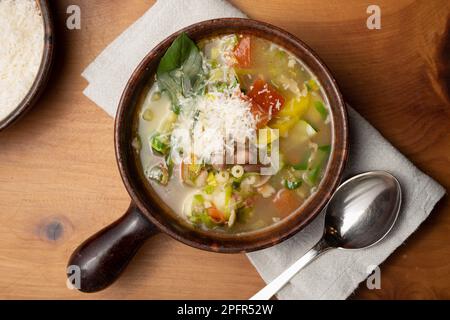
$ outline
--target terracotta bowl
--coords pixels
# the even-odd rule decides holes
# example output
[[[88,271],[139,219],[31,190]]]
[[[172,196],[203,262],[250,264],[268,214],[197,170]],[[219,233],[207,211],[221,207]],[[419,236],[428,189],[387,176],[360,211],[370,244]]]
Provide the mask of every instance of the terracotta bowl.
[[[225,18],[206,21],[192,25],[170,36],[154,48],[143,60],[133,73],[123,93],[117,112],[115,127],[115,148],[118,166],[125,185],[132,199],[132,203],[126,214],[120,219],[84,242],[72,255],[69,264],[77,266],[81,269],[81,290],[87,292],[101,290],[114,281],[144,241],[153,234],[161,231],[186,244],[200,249],[226,253],[247,252],[262,249],[278,243],[295,234],[313,220],[322,210],[340,182],[348,151],[348,131],[345,105],[336,83],[329,71],[316,54],[300,40],[285,31],[268,24],[248,19]],[[325,174],[315,194],[293,213],[278,223],[260,230],[237,235],[202,231],[190,227],[180,222],[165,203],[148,186],[139,169],[131,143],[134,131],[133,125],[138,99],[145,85],[154,74],[160,59],[172,42],[182,32],[186,32],[194,41],[213,35],[232,33],[243,33],[256,35],[278,44],[291,52],[304,62],[319,79],[329,100],[331,109],[332,147],[328,166]]]
[[[41,12],[44,24],[44,47],[43,54],[39,70],[32,86],[27,94],[18,106],[4,119],[0,121],[0,131],[10,126],[18,120],[29,111],[38,99],[40,95],[44,90],[48,81],[53,60],[54,36],[52,19],[48,1],[46,0],[35,0]]]

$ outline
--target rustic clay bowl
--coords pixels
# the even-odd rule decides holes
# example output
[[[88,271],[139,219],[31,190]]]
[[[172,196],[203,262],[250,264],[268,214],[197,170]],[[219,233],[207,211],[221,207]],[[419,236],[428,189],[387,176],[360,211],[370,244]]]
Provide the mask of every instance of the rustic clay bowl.
[[[43,54],[39,70],[32,86],[27,94],[18,106],[4,119],[0,121],[0,131],[10,126],[18,120],[29,111],[36,102],[46,86],[49,77],[53,59],[54,37],[53,25],[48,0],[35,0],[40,9],[44,24],[44,47]]]
[[[91,292],[103,289],[115,280],[144,241],[149,237],[161,231],[190,246],[205,250],[227,253],[246,252],[262,249],[276,244],[295,234],[313,220],[322,210],[340,182],[348,151],[348,130],[345,105],[335,81],[326,67],[316,54],[300,40],[285,31],[265,23],[247,19],[226,18],[206,21],[192,25],[172,35],[158,45],[144,58],[131,77],[124,91],[118,108],[115,125],[115,148],[118,165],[124,183],[132,199],[132,204],[124,216],[84,242],[71,256],[69,264],[78,266],[81,271],[81,291]],[[138,99],[145,85],[153,75],[163,54],[173,41],[181,32],[185,32],[195,41],[212,35],[231,33],[243,33],[256,35],[277,43],[294,54],[304,62],[318,78],[325,91],[331,105],[332,139],[332,149],[328,166],[324,177],[320,184],[316,193],[312,196],[298,209],[279,223],[260,230],[237,235],[212,233],[194,229],[181,222],[166,204],[149,187],[138,168],[131,143],[134,130],[133,125]]]

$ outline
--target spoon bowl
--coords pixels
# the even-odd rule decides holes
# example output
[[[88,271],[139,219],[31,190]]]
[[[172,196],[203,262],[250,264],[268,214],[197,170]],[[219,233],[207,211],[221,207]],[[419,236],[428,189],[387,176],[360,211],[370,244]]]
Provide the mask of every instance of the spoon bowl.
[[[317,257],[328,250],[333,248],[348,249],[363,249],[374,245],[382,240],[392,229],[397,219],[400,210],[402,194],[400,184],[394,176],[384,171],[373,171],[360,174],[348,180],[339,187],[330,200],[326,209],[324,233],[321,239],[314,247],[270,283],[250,299],[253,300],[268,300],[275,294],[304,267]]]
[[[401,188],[397,179],[387,172],[379,171],[374,171],[358,175],[348,180],[340,186],[328,204],[325,222],[325,240],[332,247],[348,249],[359,249],[371,246],[382,240],[389,232],[393,226],[397,218],[401,204]]]

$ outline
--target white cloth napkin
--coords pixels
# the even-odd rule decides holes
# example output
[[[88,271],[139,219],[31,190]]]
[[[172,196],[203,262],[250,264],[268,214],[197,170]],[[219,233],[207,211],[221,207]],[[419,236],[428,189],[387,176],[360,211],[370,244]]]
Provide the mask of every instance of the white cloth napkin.
[[[303,270],[284,288],[278,294],[278,299],[344,299],[352,293],[361,281],[365,279],[373,268],[383,262],[427,217],[438,200],[445,194],[445,190],[433,180],[416,168],[355,111],[349,107],[349,119],[351,143],[349,160],[345,173],[345,178],[368,170],[386,170],[395,175],[402,185],[404,198],[400,218],[390,235],[381,243],[371,248],[354,252],[339,250],[329,251],[313,262]],[[132,72],[145,55],[158,43],[166,37],[181,28],[202,20],[221,17],[245,17],[245,15],[225,1],[219,0],[160,0],[106,48],[88,67],[83,73],[89,84],[84,93],[113,117],[123,89]],[[321,236],[324,218],[322,214],[315,221],[289,240],[270,248],[248,254],[249,258],[263,278],[267,283],[273,279],[311,248]]]

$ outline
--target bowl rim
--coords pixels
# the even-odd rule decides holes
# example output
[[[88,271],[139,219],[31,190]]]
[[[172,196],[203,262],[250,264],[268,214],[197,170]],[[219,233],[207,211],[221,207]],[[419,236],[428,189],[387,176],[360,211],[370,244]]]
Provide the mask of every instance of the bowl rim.
[[[200,22],[181,29],[163,40],[146,55],[134,71],[125,87],[118,106],[115,123],[115,150],[118,167],[125,187],[138,208],[149,220],[161,230],[175,239],[193,247],[209,251],[228,253],[247,252],[258,250],[272,246],[283,241],[297,233],[317,217],[323,209],[341,181],[348,154],[348,135],[347,112],[345,103],[334,78],[329,70],[318,56],[302,41],[286,31],[267,23],[247,18],[220,18]],[[283,41],[281,45],[303,61],[308,68],[314,73],[324,89],[330,104],[332,120],[332,149],[326,171],[316,193],[308,198],[306,202],[291,214],[275,224],[255,231],[238,234],[229,234],[204,231],[183,225],[181,221],[166,211],[173,211],[155,194],[148,193],[148,187],[144,190],[144,184],[137,170],[131,145],[131,139],[132,115],[136,104],[136,100],[144,83],[149,80],[149,75],[153,74],[161,57],[176,37],[184,32],[195,39],[202,38],[216,34],[223,34],[232,32],[241,33],[254,33],[279,44]]]
[[[18,105],[7,117],[0,121],[0,131],[1,131],[11,126],[15,123],[31,109],[37,101],[44,90],[49,79],[51,69],[54,57],[54,34],[53,21],[48,0],[35,0],[38,6],[42,16],[44,25],[44,40],[43,45],[44,47],[40,64],[40,66],[36,75],[33,83],[29,91]]]

